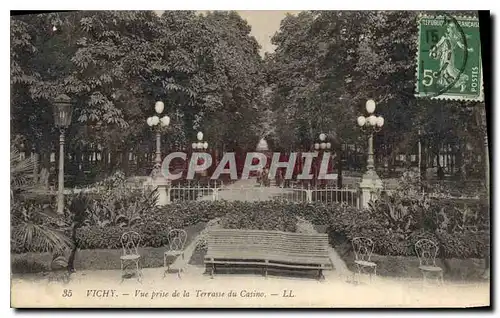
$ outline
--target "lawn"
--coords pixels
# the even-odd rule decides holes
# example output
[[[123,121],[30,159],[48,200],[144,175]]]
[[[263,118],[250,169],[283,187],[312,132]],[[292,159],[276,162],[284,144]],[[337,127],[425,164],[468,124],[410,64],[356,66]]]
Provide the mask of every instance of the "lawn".
[[[406,277],[419,278],[423,276],[419,268],[419,259],[415,256],[397,256],[372,254],[371,260],[377,264],[377,275],[388,277]],[[446,269],[441,259],[436,258],[436,265],[444,269],[444,278],[448,280],[457,281],[473,281],[482,280],[482,276],[485,268],[483,259],[472,258],[468,259],[462,259],[452,258],[446,260],[450,268]],[[346,264],[350,271],[357,271],[354,261],[355,257],[353,252],[351,243],[343,242],[335,246],[336,251]]]
[[[120,256],[122,253],[122,249],[95,249],[91,250],[78,250],[75,260],[75,270],[97,270],[120,269]],[[36,273],[45,272],[49,270],[49,265],[51,261],[51,257],[50,253],[25,253],[21,254],[11,254],[11,274]],[[163,267],[163,255],[168,247],[159,247],[155,248],[149,247],[140,247],[139,252],[142,257],[142,267],[146,268]],[[207,223],[201,222],[186,228],[187,236],[186,246],[188,246],[191,242],[204,228]]]

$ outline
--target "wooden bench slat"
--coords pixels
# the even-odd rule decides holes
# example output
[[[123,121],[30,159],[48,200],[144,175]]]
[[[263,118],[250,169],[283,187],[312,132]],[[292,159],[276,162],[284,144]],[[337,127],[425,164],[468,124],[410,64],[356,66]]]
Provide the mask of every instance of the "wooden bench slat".
[[[252,264],[255,263],[263,265],[270,264],[279,264],[286,265],[291,267],[296,266],[322,266],[326,267],[331,268],[331,261],[324,259],[316,261],[306,260],[290,260],[270,259],[267,263],[264,261],[249,259],[239,260],[241,259],[227,258],[212,258],[204,261],[207,263],[214,263],[221,262],[229,264],[234,262],[234,264],[251,262]]]
[[[264,265],[274,267],[292,268],[301,269],[330,269],[331,267],[326,264],[310,265],[293,265],[278,263],[269,262],[269,263],[260,262],[256,262],[234,261],[229,261],[231,262],[221,260],[218,260],[214,261],[206,261],[211,264],[237,265],[257,265],[261,266]]]
[[[278,232],[278,234],[256,233],[251,233],[225,232],[215,229],[210,232],[215,235],[219,235],[221,237],[251,237],[268,238],[283,237],[287,237],[293,239],[302,239],[306,235],[308,236],[304,238],[312,238],[323,237],[327,235],[326,233],[310,234],[304,233]]]
[[[316,248],[320,247],[321,248],[329,246],[326,242],[318,244],[303,244],[299,245],[292,242],[291,243],[287,242],[250,242],[252,241],[244,242],[236,242],[232,243],[228,242],[216,242],[208,241],[208,243],[213,245],[216,246],[248,246],[275,246],[277,245],[287,247],[291,247],[312,248]]]
[[[209,238],[211,241],[224,243],[225,242],[231,242],[229,243],[238,242],[261,242],[284,241],[292,243],[305,244],[310,244],[320,242],[324,242],[328,243],[328,237],[320,237],[312,239],[302,239],[304,240],[291,239],[286,237],[264,238],[259,237],[259,238],[255,237],[249,238],[251,237],[238,237],[232,238],[226,237],[222,238],[215,236]]]
[[[220,237],[216,235],[211,235],[209,239],[213,241],[228,242],[242,242],[246,241],[259,242],[282,241],[284,241],[296,243],[300,243],[309,244],[317,242],[328,242],[328,237],[324,237],[306,238],[302,239],[279,236],[281,237],[245,237],[247,236],[241,237]]]
[[[300,237],[305,235],[313,237],[314,236],[320,236],[327,235],[323,233],[311,234],[307,233],[289,232],[280,231],[254,230],[229,229],[215,229],[210,232],[215,233],[223,233],[233,235],[246,235],[257,234],[262,236],[267,235],[276,236],[280,235],[283,236],[287,236],[294,237],[292,236]]]
[[[292,243],[303,244],[309,244],[321,242],[325,242],[328,243],[328,237],[320,237],[312,239],[304,239],[302,240],[292,239],[285,237],[266,238],[258,237],[248,237],[222,238],[214,236],[216,237],[210,237],[211,241],[224,243],[225,242],[233,243],[240,242],[268,242],[279,241],[283,242],[284,241]]]
[[[332,269],[332,264],[328,254],[329,242],[328,234],[319,234],[297,233],[274,231],[250,230],[223,229],[209,231],[207,240],[208,246],[205,258],[205,264],[246,265],[254,265],[302,269],[315,269],[320,270],[320,276],[322,269]]]
[[[310,252],[312,251],[302,252],[299,251],[291,252],[287,250],[273,249],[266,248],[268,249],[264,249],[257,251],[258,250],[236,249],[211,249],[207,250],[208,255],[209,254],[214,253],[238,253],[239,251],[243,251],[249,253],[249,254],[266,253],[274,253],[272,252],[288,255],[299,255],[311,257],[318,256],[324,256],[328,254],[324,252]]]
[[[276,252],[270,253],[260,253],[260,254],[240,252],[239,253],[235,252],[227,252],[219,251],[221,252],[210,253],[206,253],[207,257],[214,258],[221,257],[230,258],[234,256],[233,258],[243,258],[245,255],[252,259],[268,259],[268,260],[273,258],[286,259],[294,260],[295,259],[312,260],[321,259],[325,260],[330,258],[328,256],[322,255],[323,256],[317,255],[314,256],[310,255],[303,256],[297,255],[290,255]]]
[[[261,246],[270,245],[280,245],[294,247],[305,247],[309,248],[320,247],[324,247],[329,246],[329,242],[315,242],[307,243],[303,242],[297,245],[295,242],[289,242],[276,240],[272,241],[261,241],[257,242],[253,241],[235,241],[231,242],[227,241],[226,242],[218,241],[208,240],[208,243],[213,245],[236,246],[258,246],[263,245]]]
[[[244,244],[216,244],[218,243],[213,244],[209,243],[209,246],[212,246],[220,248],[230,248],[234,249],[247,248],[253,250],[258,250],[261,248],[267,248],[265,247],[295,251],[293,250],[300,251],[305,251],[309,250],[318,251],[323,251],[328,250],[328,245],[306,246],[299,246],[283,244],[271,244],[273,243],[265,244],[254,244],[250,243]]]
[[[329,258],[324,256],[301,256],[303,257],[296,256],[292,256],[281,254],[275,253],[255,254],[242,252],[238,253],[226,253],[222,252],[220,253],[207,253],[206,258],[221,259],[254,259],[252,260],[259,259],[271,261],[271,260],[292,262],[309,263],[314,263],[329,262]]]
[[[248,244],[256,245],[261,244],[259,245],[274,244],[282,244],[290,246],[302,246],[306,247],[313,246],[325,246],[330,243],[327,241],[321,241],[317,240],[317,241],[306,242],[302,241],[303,242],[298,242],[279,240],[271,240],[267,241],[259,240],[261,241],[243,240],[224,241],[218,240],[208,240],[213,244],[217,244],[240,245],[250,245]]]

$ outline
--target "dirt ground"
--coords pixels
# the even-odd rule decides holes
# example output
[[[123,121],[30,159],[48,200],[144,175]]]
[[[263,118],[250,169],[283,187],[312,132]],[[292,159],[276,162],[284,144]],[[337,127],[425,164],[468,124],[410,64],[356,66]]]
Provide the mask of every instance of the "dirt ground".
[[[11,306],[16,307],[335,307],[339,308],[356,307],[465,307],[487,306],[490,304],[489,282],[466,283],[446,282],[440,286],[433,282],[424,283],[420,279],[375,276],[370,282],[369,277],[363,276],[353,281],[353,277],[340,276],[336,271],[325,271],[325,280],[320,282],[312,276],[307,277],[294,275],[271,275],[267,278],[255,274],[243,273],[234,274],[226,273],[219,273],[212,279],[204,273],[204,267],[188,265],[180,279],[176,273],[167,273],[165,279],[163,268],[143,268],[143,279],[141,283],[134,278],[127,279],[122,282],[120,270],[88,270],[75,273],[68,284],[41,279],[36,275],[13,276],[11,286]]]

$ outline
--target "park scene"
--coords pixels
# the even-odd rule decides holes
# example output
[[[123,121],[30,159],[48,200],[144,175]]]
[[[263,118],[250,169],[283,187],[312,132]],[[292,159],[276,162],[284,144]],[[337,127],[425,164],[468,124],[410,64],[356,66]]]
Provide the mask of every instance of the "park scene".
[[[490,176],[487,119],[489,114],[483,98],[481,53],[478,12],[350,11],[76,11],[11,16],[11,35],[10,256],[13,306],[43,306],[67,299],[65,306],[209,307],[213,306],[358,307],[461,307],[490,306]],[[96,299],[120,289],[131,291],[105,303]],[[262,30],[261,19],[275,21],[275,26]]]

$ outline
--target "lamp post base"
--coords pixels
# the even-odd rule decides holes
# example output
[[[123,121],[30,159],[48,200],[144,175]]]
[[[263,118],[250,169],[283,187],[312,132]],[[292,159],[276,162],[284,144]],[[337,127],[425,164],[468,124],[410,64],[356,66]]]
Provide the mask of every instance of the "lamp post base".
[[[159,195],[156,204],[157,206],[161,206],[166,205],[171,203],[170,193],[171,185],[171,181],[169,180],[164,179],[160,178],[151,178],[143,184],[146,187],[151,187],[157,189]]]
[[[383,182],[377,174],[375,170],[368,170],[362,175],[362,180],[359,184],[359,208],[369,208],[369,202],[377,199],[379,191],[383,189]]]

